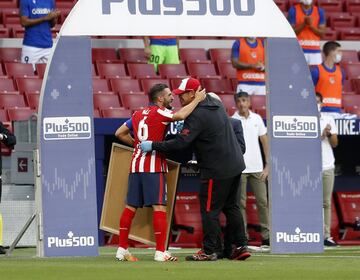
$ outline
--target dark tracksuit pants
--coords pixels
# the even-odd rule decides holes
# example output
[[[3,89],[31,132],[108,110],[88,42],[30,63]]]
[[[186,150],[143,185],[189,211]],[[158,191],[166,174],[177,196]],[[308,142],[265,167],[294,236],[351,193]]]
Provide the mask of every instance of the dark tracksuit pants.
[[[203,248],[206,254],[218,253],[217,254],[222,256],[223,252],[221,237],[221,228],[219,218],[221,211],[225,214],[227,222],[226,231],[231,237],[231,243],[235,244],[238,247],[247,245],[247,240],[245,232],[243,219],[238,202],[240,175],[234,177],[223,179],[212,179],[203,181],[200,191],[200,202],[203,231]]]

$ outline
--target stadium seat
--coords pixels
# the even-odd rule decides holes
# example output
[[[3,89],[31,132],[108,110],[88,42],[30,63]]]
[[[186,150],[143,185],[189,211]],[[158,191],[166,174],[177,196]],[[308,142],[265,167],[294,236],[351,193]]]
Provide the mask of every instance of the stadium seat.
[[[124,64],[116,63],[99,63],[101,64],[97,64],[97,68],[99,76],[102,78],[122,77],[126,77],[127,75],[125,70],[125,66]]]
[[[135,110],[133,109],[143,108],[147,106],[149,102],[148,96],[147,96],[143,94],[123,94],[120,96],[123,106],[124,107],[128,109]]]
[[[47,64],[36,64],[36,72],[39,77],[40,78],[42,79],[43,78],[45,73],[46,67]]]
[[[342,27],[355,27],[356,23],[356,17],[348,14],[346,13],[331,13],[329,16],[329,24],[331,28]]]
[[[348,113],[352,114],[357,115],[358,118],[360,118],[360,108],[357,108],[352,107],[348,108],[345,108],[345,111]]]
[[[94,93],[93,96],[94,108],[100,109],[98,110],[109,108],[117,108],[121,107],[121,104],[119,100],[118,95],[114,94],[106,93]]]
[[[229,79],[234,78],[236,78],[236,70],[231,63],[225,62],[219,62],[221,63],[217,63],[217,68],[218,66],[219,73],[221,76],[221,77]]]
[[[21,60],[21,48],[0,48],[0,61],[7,62],[20,62]]]
[[[15,62],[6,62],[4,63],[5,67],[5,71],[8,76],[13,77],[30,77],[35,76],[33,66],[30,64],[26,64]]]
[[[214,49],[209,49],[209,53],[211,61],[215,64],[221,62],[231,62],[231,49],[229,48],[212,48]]]
[[[16,84],[18,89],[20,93],[40,93],[42,85],[42,79],[36,78],[16,78]]]
[[[158,67],[159,74],[162,78],[166,78],[166,79],[178,77],[183,77],[187,76],[187,73],[186,68],[184,64],[159,64]]]
[[[108,82],[106,79],[101,79],[93,78],[92,81],[93,92],[96,93],[107,92],[111,91],[109,87]]]
[[[247,228],[249,236],[249,243],[250,241],[252,245],[261,245],[260,223],[258,215],[257,205],[256,203],[256,199],[253,193],[249,192],[247,194],[246,208]]]
[[[120,79],[110,79],[110,83],[112,91],[117,92],[121,93],[119,94],[130,93],[137,93],[141,92],[141,89],[138,80],[134,79],[124,79],[118,78]]]
[[[38,110],[40,95],[39,93],[27,93],[25,96],[28,106],[32,109],[33,109],[37,111]]]
[[[18,0],[3,0],[1,1],[0,2],[0,9],[7,8],[16,8],[18,4]]]
[[[327,26],[325,33],[324,38],[322,39],[330,41],[334,41],[338,39],[339,32],[332,29],[328,27]]]
[[[0,109],[0,121],[3,122],[7,122],[9,121],[7,111],[4,109]]]
[[[141,64],[138,63],[134,64],[128,64],[128,69],[130,76],[137,79],[148,78],[158,78],[157,74],[155,72],[154,66],[151,64]]]
[[[92,51],[92,59],[93,63],[98,60],[118,60],[117,54],[115,49],[113,48],[93,48]]]
[[[220,76],[216,74],[215,65],[213,64],[197,62],[190,62],[186,65],[188,66],[188,71],[191,76],[199,78],[220,78]]]
[[[352,87],[356,94],[360,94],[360,78],[356,78],[358,79],[351,79],[351,81]]]
[[[346,74],[347,79],[356,79],[360,78],[360,63],[343,63],[342,66]]]
[[[25,103],[24,96],[20,94],[10,94],[2,93],[4,94],[0,94],[0,108],[9,109],[7,108],[22,107],[27,107]]]
[[[96,118],[101,118],[100,110],[98,109],[93,109],[93,117]]]
[[[10,37],[10,33],[8,28],[6,27],[0,27],[0,38],[8,38]]]
[[[69,14],[71,10],[71,8],[64,8],[58,7],[58,8],[61,12],[61,13],[58,23],[63,24],[65,20]]]
[[[140,82],[142,89],[146,94],[150,91],[151,87],[155,85],[155,84],[159,84],[159,83],[168,85],[169,87],[169,81],[166,79],[141,79]]]
[[[358,63],[359,61],[358,54],[356,50],[342,50],[342,62],[345,63]]]
[[[265,120],[266,118],[266,109],[262,108],[258,108],[254,110],[255,112],[255,113],[259,114],[262,118],[263,119]]]
[[[132,111],[127,109],[121,108],[110,108],[106,109],[102,109],[101,111],[101,114],[103,118],[130,118],[132,114]]]
[[[225,94],[220,94],[219,96],[221,99],[223,104],[226,109],[231,108],[235,106],[235,103],[233,95]]]
[[[211,79],[205,78],[207,79],[201,79],[201,83],[203,87],[204,88],[205,88],[207,92],[213,92],[217,94],[234,94],[231,83],[231,81],[227,79]]]
[[[180,60],[185,63],[190,62],[201,62],[208,61],[206,50],[203,48],[181,48],[183,49],[179,49],[179,52]]]
[[[10,24],[6,25],[10,28],[11,32],[11,37],[14,38],[24,38],[25,30],[21,25],[14,25],[10,26]]]
[[[318,0],[318,3],[321,8],[325,10],[325,12],[342,12],[343,10],[343,2],[338,0]]]
[[[145,53],[143,48],[120,48],[119,51],[120,60],[125,63],[147,63],[147,58],[145,57]]]
[[[340,229],[339,218],[336,209],[335,200],[334,202],[334,197],[332,197],[331,212],[331,229],[330,227],[331,233],[331,238],[332,236],[334,240],[337,241],[340,239]]]
[[[33,109],[24,107],[26,108],[11,108],[7,110],[8,112],[9,120],[12,121],[20,121],[27,120],[33,115],[36,113]]]
[[[281,11],[287,11],[288,9],[288,1],[286,0],[274,0],[274,1]]]
[[[76,4],[77,0],[56,0],[56,7],[59,8],[71,8]]]
[[[346,10],[347,11],[352,13],[359,12],[360,12],[360,1],[358,0],[346,0],[345,4]]]
[[[18,24],[20,25],[19,9],[17,8],[9,8],[5,9],[2,9],[2,22],[6,27],[7,25],[8,24]]]
[[[251,103],[251,107],[253,110],[260,109],[265,109],[266,107],[266,96],[264,95],[251,95],[250,97]]]
[[[176,246],[191,248],[202,248],[202,235],[203,237],[200,209],[199,194],[196,192],[179,192],[176,196],[176,201],[174,211],[174,220],[172,229],[173,233],[173,241]]]
[[[345,93],[346,92],[353,92],[354,90],[352,86],[351,80],[344,80],[342,91]]]
[[[17,89],[15,88],[13,80],[8,78],[0,78],[0,93],[15,92],[17,92]],[[1,68],[1,64],[0,66]]]
[[[338,27],[334,30],[338,30],[340,33],[339,39],[342,40],[360,40],[360,28],[356,27]]]
[[[228,108],[226,108],[226,109],[228,116],[233,116],[234,114],[237,110],[237,108],[233,106],[234,107]]]
[[[348,108],[352,107],[355,108],[360,108],[360,95],[343,95],[342,100],[342,106]]]

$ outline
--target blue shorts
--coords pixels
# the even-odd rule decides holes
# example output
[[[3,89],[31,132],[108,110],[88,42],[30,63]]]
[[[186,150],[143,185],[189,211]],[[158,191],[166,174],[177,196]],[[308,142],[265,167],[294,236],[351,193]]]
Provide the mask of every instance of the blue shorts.
[[[167,189],[166,178],[164,173],[130,173],[128,182],[127,203],[129,205],[136,208],[146,207],[154,205],[166,205],[167,199]]]

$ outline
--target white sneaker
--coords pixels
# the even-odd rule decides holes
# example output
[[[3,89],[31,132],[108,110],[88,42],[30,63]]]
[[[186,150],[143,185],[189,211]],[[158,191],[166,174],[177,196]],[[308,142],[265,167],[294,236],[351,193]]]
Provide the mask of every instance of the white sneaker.
[[[139,260],[131,254],[128,250],[121,247],[118,247],[116,255],[116,259],[120,261],[127,261],[134,262]]]
[[[163,262],[175,262],[179,260],[175,257],[171,256],[171,253],[167,251],[164,252],[160,251],[156,251],[154,256],[154,260],[156,261]]]

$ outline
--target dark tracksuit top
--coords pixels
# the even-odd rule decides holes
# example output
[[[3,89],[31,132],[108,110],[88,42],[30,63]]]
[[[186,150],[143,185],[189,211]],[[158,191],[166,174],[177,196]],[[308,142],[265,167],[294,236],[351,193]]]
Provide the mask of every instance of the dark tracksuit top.
[[[201,102],[184,122],[183,130],[173,139],[162,142],[152,142],[152,149],[165,153],[174,150],[184,149],[191,144],[193,145],[196,157],[201,173],[202,179],[224,179],[234,177],[240,174],[245,168],[242,149],[234,132],[232,124],[226,113],[224,108],[221,102],[207,95],[204,101]]]

